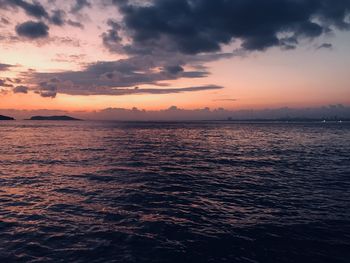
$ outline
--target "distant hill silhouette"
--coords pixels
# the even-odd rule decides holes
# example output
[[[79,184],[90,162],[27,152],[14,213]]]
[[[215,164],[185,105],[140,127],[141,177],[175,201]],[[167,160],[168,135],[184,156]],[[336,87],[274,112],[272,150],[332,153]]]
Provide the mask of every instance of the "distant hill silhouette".
[[[40,121],[47,120],[64,121],[79,121],[80,119],[75,118],[68,116],[34,116],[29,119],[31,120],[36,120]]]
[[[6,116],[0,115],[0,120],[16,120],[14,118]]]

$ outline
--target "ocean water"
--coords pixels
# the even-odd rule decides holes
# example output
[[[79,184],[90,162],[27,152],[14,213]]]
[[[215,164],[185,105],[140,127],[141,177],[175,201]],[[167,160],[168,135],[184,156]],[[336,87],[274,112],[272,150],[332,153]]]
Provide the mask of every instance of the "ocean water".
[[[45,122],[16,121],[0,123],[0,262],[251,262],[350,262],[350,123],[320,123],[232,123],[226,122],[160,123],[74,122]]]

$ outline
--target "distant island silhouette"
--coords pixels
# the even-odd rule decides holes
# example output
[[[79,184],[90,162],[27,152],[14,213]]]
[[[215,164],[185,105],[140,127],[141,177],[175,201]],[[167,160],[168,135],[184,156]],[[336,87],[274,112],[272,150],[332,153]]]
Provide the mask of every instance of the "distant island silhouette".
[[[47,120],[64,121],[80,121],[80,119],[74,118],[70,116],[34,116],[29,119],[29,120],[33,120],[42,121]]]
[[[0,120],[16,120],[14,118],[6,116],[0,115]]]

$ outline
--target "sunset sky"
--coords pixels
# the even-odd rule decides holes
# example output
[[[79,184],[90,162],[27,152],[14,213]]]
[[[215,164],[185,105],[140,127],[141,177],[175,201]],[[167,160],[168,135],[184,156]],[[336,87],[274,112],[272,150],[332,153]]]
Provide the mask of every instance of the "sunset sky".
[[[120,108],[136,107],[151,110],[163,109],[173,105],[187,109],[204,108],[202,107],[233,109],[291,107],[315,107],[332,104],[350,105],[350,0],[344,0],[186,0],[79,0],[73,1],[37,0],[0,0],[0,109],[51,109],[81,111],[99,110],[111,107]]]

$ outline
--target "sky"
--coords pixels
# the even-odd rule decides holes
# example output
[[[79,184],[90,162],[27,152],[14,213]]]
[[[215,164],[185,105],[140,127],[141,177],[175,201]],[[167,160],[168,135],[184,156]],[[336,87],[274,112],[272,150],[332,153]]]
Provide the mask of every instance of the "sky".
[[[188,110],[209,108],[213,109],[224,108],[228,110],[321,107],[327,105],[350,105],[350,0],[142,0],[76,0],[72,1],[38,0],[0,0],[0,110],[20,110],[101,111],[108,109],[135,108],[156,111],[175,106]]]

